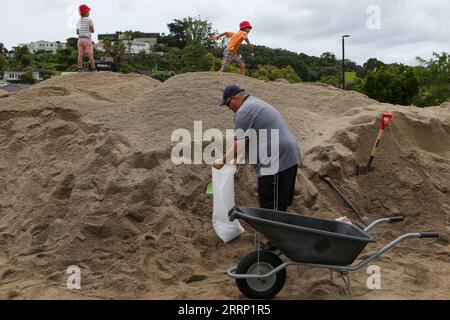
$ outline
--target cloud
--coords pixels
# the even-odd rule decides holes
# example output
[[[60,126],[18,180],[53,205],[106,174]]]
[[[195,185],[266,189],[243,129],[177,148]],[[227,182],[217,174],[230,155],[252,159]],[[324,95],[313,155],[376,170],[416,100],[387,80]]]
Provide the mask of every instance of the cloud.
[[[250,20],[254,26],[250,39],[256,44],[277,47],[318,56],[323,52],[332,51],[340,58],[341,46],[340,38],[342,34],[351,34],[351,38],[346,40],[348,57],[361,64],[371,57],[376,57],[387,62],[398,62],[414,64],[416,56],[430,57],[432,52],[450,52],[450,20],[448,16],[450,9],[450,1],[444,0],[357,0],[277,0],[232,0],[215,2],[204,0],[82,0],[93,8],[92,17],[96,25],[96,31],[102,33],[123,30],[139,30],[149,32],[167,32],[166,26],[172,19],[199,15],[210,20],[219,31],[237,30],[240,20]],[[0,41],[5,43],[9,48],[20,43],[42,39],[51,40],[63,40],[74,35],[74,29],[67,26],[70,18],[67,8],[79,5],[79,1],[65,0],[17,0],[13,1],[0,0]],[[367,28],[368,13],[367,8],[372,5],[379,6],[381,15],[381,30],[371,30]]]

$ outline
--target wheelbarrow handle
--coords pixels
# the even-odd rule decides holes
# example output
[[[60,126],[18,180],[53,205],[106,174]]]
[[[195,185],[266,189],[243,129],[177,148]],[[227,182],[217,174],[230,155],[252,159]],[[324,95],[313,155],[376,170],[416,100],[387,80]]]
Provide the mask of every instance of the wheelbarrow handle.
[[[350,271],[355,271],[360,269],[368,264],[375,259],[376,259],[385,253],[389,251],[395,247],[400,243],[406,240],[411,239],[434,238],[440,237],[437,232],[423,232],[421,233],[411,233],[400,236],[389,244],[383,247],[373,254],[366,259],[360,262],[356,265],[345,268]]]
[[[421,240],[422,239],[429,238],[439,238],[440,236],[438,232],[424,232],[420,233],[420,235]]]
[[[382,125],[381,129],[384,130],[385,130],[392,120],[394,115],[390,114],[384,113],[386,114],[383,114],[381,119]]]
[[[374,229],[379,225],[385,223],[392,223],[404,221],[405,217],[406,216],[395,216],[393,217],[380,219],[375,221],[368,226],[368,227],[364,229],[365,232],[369,232]]]
[[[403,216],[398,216],[390,217],[389,219],[389,223],[392,223],[401,222],[405,220],[405,216],[401,215]]]

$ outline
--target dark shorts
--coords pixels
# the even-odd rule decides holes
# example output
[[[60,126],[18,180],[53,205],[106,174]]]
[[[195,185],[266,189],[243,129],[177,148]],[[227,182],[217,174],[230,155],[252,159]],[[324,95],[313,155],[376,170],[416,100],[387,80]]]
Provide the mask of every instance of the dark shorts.
[[[288,208],[293,204],[298,166],[298,165],[272,176],[258,177],[258,191],[260,207],[266,209],[286,212]]]

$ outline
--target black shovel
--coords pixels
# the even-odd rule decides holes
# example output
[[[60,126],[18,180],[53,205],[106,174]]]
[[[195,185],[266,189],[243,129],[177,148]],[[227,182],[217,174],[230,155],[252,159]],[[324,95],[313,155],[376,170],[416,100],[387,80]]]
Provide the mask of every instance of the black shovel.
[[[382,125],[377,139],[374,147],[372,151],[370,159],[368,165],[361,166],[357,166],[356,171],[356,175],[359,176],[367,175],[369,173],[374,171],[375,167],[373,166],[373,162],[380,146],[385,130],[393,119],[393,115],[391,114],[383,114],[381,119]]]

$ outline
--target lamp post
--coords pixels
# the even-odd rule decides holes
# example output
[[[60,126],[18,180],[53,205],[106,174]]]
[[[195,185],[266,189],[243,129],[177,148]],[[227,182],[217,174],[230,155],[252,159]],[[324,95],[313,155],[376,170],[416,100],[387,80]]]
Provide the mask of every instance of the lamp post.
[[[351,36],[349,35],[343,35],[342,38],[342,76],[343,90],[346,90],[345,73],[345,38],[347,38]]]

